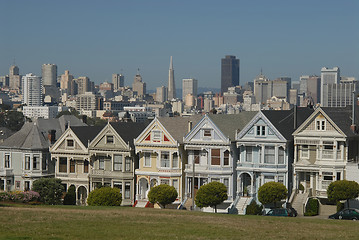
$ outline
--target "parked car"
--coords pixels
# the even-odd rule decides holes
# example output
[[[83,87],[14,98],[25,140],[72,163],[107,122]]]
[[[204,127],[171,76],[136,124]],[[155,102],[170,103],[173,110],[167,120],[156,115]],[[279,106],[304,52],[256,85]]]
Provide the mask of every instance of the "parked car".
[[[291,217],[296,217],[297,215],[297,211],[293,208],[274,208],[276,209],[272,209],[265,215],[268,216],[274,216]]]
[[[334,214],[329,216],[329,219],[337,219],[354,220],[359,220],[359,211],[358,209],[350,208],[346,208],[348,209],[344,209]]]

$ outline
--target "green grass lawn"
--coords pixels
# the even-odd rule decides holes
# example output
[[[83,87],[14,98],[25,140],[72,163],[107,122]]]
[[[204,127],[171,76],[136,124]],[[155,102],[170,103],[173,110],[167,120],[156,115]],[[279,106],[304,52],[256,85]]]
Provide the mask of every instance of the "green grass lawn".
[[[359,239],[359,222],[319,219],[307,217],[303,218],[288,218],[257,216],[245,216],[221,214],[214,214],[176,210],[131,208],[127,207],[86,207],[64,206],[41,206],[14,205],[0,207],[0,239]]]

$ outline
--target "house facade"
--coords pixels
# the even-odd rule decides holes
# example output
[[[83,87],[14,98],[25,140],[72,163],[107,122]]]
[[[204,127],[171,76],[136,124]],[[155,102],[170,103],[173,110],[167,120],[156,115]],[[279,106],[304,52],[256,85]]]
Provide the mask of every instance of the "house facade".
[[[358,118],[356,113],[353,121],[353,110],[350,106],[343,108],[319,108],[293,133],[294,139],[294,152],[293,177],[295,181],[294,189],[298,189],[300,183],[303,185],[306,192],[313,196],[327,198],[327,188],[332,181],[347,179],[347,174],[346,169],[349,161],[350,167],[353,162],[357,161],[359,143],[358,140],[358,133],[357,129],[358,123]],[[355,106],[355,113],[359,112]],[[349,180],[353,177],[350,175]]]

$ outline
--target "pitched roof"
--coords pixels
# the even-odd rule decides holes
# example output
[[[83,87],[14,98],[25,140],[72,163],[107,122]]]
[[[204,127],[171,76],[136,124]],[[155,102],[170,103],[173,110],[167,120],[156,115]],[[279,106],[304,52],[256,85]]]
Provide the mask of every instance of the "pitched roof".
[[[110,123],[111,125],[115,130],[121,137],[121,138],[133,148],[134,146],[134,139],[138,137],[142,131],[146,128],[149,123],[149,121],[144,121],[146,122],[120,122]]]
[[[158,119],[159,121],[171,135],[177,142],[182,143],[183,143],[183,138],[188,132],[189,126],[189,122],[192,122],[192,127],[194,127],[200,120],[203,116],[201,115],[192,115],[194,116],[184,117],[159,117]]]
[[[356,136],[359,135],[355,133],[351,130],[352,120],[352,106],[349,106],[345,107],[323,107],[321,108],[330,118],[348,137],[352,136]],[[359,106],[355,106],[355,123],[358,127],[359,123]]]
[[[230,138],[231,142],[235,140],[235,133],[241,131],[250,121],[257,113],[256,111],[244,111],[237,114],[228,114],[224,115],[220,114],[216,115],[217,114],[211,114],[207,116],[213,121],[213,122],[222,132],[225,136]]]
[[[48,148],[51,144],[48,139],[48,133],[51,129],[56,131],[56,140],[60,137],[65,130],[65,123],[70,123],[70,125],[86,125],[75,117],[62,116],[58,119],[38,119],[33,122],[25,123],[21,129],[5,140],[0,145],[0,147],[10,148],[25,149],[44,149]]]
[[[103,128],[102,126],[70,126],[71,129],[74,133],[80,140],[85,147],[89,146],[88,145],[88,141],[92,141]]]
[[[296,114],[295,113],[294,114],[295,108],[290,109],[292,110],[263,110],[262,112],[274,126],[283,136],[284,137],[288,140],[292,138],[292,134],[297,128],[299,126],[314,112],[314,110],[309,108],[304,107],[302,108],[296,108],[297,110]],[[297,120],[296,127],[294,127],[294,116],[296,115],[296,122]]]

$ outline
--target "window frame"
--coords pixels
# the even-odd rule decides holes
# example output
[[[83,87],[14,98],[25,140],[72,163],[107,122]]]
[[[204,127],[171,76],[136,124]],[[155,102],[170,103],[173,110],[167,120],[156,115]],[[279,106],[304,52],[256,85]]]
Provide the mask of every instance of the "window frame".
[[[161,168],[170,168],[170,153],[167,151],[161,151],[160,158],[160,164]],[[169,158],[163,158],[163,156],[167,156]]]
[[[67,168],[68,162],[67,157],[60,157],[59,160],[59,173],[67,173]],[[60,163],[63,162],[62,161],[67,163],[65,164]],[[65,171],[63,171],[64,165],[65,167]]]
[[[29,154],[25,154],[24,165],[24,170],[31,170],[31,155]]]
[[[253,162],[253,146],[245,146],[245,152],[246,150],[245,154],[246,156],[245,158],[245,162]]]
[[[151,153],[147,152],[145,152],[144,155],[144,165],[142,166],[147,167],[151,167]]]
[[[217,149],[219,148],[215,149],[211,149],[211,165],[214,166],[220,166],[221,164],[221,149]]]
[[[113,170],[116,171],[122,171],[123,169],[123,155],[116,154],[114,155],[113,156]]]
[[[33,168],[31,169],[36,170],[40,170],[40,155],[38,154],[34,154],[32,158],[33,162],[33,166],[32,166]]]
[[[131,170],[131,161],[132,163],[131,158],[127,157],[125,157],[125,158],[125,170],[126,172],[130,172]]]
[[[66,139],[66,147],[69,148],[74,148],[75,145],[74,140],[75,139]],[[73,144],[70,144],[71,143]]]
[[[115,144],[115,140],[113,135],[106,135],[106,144]]]
[[[227,150],[225,150],[223,154],[223,166],[229,166],[230,164],[230,152]]]
[[[5,153],[4,156],[4,168],[8,168],[7,169],[11,168],[11,157],[10,153]]]
[[[266,125],[256,125],[256,132],[255,130],[256,136],[263,137],[267,135],[266,132]]]
[[[264,164],[275,164],[275,147],[273,146],[265,146],[264,151]]]

